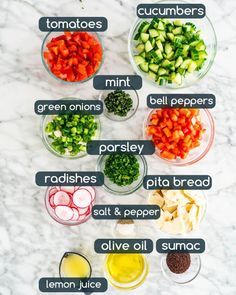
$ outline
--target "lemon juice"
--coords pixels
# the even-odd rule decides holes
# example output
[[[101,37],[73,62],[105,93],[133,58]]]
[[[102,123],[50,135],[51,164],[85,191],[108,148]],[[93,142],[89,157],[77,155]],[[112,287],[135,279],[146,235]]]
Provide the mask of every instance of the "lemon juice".
[[[87,259],[83,256],[77,253],[72,252],[69,252],[65,253],[61,261],[60,266],[60,274],[62,277],[75,278],[89,278],[91,275],[91,267]]]

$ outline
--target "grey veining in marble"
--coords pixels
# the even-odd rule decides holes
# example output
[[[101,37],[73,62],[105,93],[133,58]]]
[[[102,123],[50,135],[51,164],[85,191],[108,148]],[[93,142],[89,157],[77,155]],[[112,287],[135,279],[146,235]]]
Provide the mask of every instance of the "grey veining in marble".
[[[58,276],[58,262],[65,251],[76,249],[90,256],[93,267],[94,275],[102,275],[103,256],[96,255],[93,250],[93,243],[96,238],[112,236],[110,223],[92,220],[79,227],[64,227],[54,222],[48,215],[44,206],[44,197],[45,189],[37,187],[34,183],[34,174],[40,170],[93,170],[96,164],[96,157],[89,157],[73,161],[58,159],[46,150],[41,140],[39,130],[40,118],[33,113],[33,106],[36,99],[51,99],[72,96],[84,98],[96,98],[99,93],[93,89],[91,81],[80,86],[65,86],[51,78],[41,64],[40,49],[45,34],[38,31],[38,19],[42,16],[74,16],[83,15],[104,16],[108,18],[109,28],[107,32],[101,34],[106,48],[106,57],[101,73],[106,74],[129,74],[133,73],[128,57],[127,48],[127,39],[129,30],[135,18],[135,7],[139,1],[133,0],[84,0],[82,3],[78,0],[0,0],[0,173],[0,295],[39,295],[38,281],[41,276]],[[201,0],[207,7],[207,13],[213,23],[218,39],[218,53],[212,69],[203,80],[185,91],[200,92],[213,92],[217,98],[217,107],[212,111],[216,124],[216,136],[214,145],[208,155],[200,162],[192,166],[184,168],[173,168],[156,161],[151,157],[147,157],[150,173],[210,174],[213,178],[213,188],[207,193],[208,205],[207,213],[199,231],[189,236],[202,237],[207,241],[207,250],[202,256],[202,269],[198,278],[188,285],[180,286],[169,283],[161,273],[159,257],[154,251],[148,258],[150,262],[150,273],[145,283],[138,289],[129,293],[139,295],[157,294],[164,295],[236,295],[235,273],[236,269],[236,208],[236,175],[235,171],[236,145],[236,73],[235,69],[236,35],[236,0]],[[102,138],[113,139],[131,139],[142,138],[142,123],[148,111],[145,105],[146,94],[156,90],[145,82],[143,89],[139,91],[140,107],[135,117],[124,123],[113,123],[102,116]],[[122,197],[110,195],[99,189],[98,203],[146,203],[147,192],[142,189],[130,196]],[[142,235],[156,239],[165,235],[155,230],[151,222],[140,222]],[[110,287],[106,294],[123,294]]]

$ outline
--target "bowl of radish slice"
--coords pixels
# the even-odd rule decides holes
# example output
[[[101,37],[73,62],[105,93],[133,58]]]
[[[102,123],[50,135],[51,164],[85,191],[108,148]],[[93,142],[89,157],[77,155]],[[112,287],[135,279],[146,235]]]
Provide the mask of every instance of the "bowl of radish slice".
[[[61,224],[70,226],[82,224],[88,220],[92,213],[92,208],[95,202],[96,196],[96,192],[94,187],[88,186],[52,186],[47,189],[45,196],[45,205],[48,212],[51,217],[56,221]]]

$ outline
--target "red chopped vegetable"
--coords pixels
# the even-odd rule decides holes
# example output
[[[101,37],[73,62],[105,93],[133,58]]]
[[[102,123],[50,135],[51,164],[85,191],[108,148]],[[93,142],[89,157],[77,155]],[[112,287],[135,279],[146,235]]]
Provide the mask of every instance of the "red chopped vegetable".
[[[191,150],[199,146],[202,136],[205,131],[200,120],[199,109],[161,109],[153,112],[150,118],[150,123],[147,129],[147,135],[150,136],[155,145],[160,151],[160,156],[166,159],[173,160],[177,158],[185,159],[188,155]]]
[[[46,44],[48,51],[44,51],[44,58],[50,69],[53,74],[59,78],[66,81],[71,82],[76,82],[84,80],[95,74],[101,65],[103,52],[102,47],[97,37],[93,34],[85,32],[65,32],[64,34],[54,38],[52,38],[50,42]]]

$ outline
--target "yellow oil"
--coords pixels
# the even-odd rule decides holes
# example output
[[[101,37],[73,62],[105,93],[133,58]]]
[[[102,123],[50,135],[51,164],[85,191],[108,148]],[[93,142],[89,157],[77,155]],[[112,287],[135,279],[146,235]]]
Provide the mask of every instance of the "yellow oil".
[[[91,269],[90,265],[86,259],[82,256],[78,254],[74,253],[66,253],[64,257],[63,258],[61,265],[61,274],[63,277],[80,278],[86,278],[90,277],[91,273]]]
[[[123,254],[119,253],[121,254],[110,254],[107,256],[106,263],[106,268],[108,273],[112,279],[116,282],[120,284],[130,284],[140,279],[140,278],[143,274],[145,270],[145,263],[144,256],[141,254]]]

